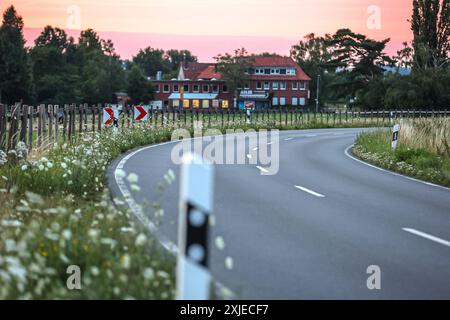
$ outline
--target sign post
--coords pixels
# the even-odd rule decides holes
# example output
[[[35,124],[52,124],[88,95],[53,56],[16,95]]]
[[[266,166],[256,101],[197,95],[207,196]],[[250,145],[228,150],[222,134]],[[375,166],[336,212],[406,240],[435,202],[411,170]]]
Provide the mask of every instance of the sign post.
[[[214,184],[212,164],[204,162],[199,155],[188,154],[184,156],[181,171],[180,206],[179,225],[177,269],[177,300],[209,300],[211,277],[209,269],[209,221],[213,205],[213,190]]]
[[[400,124],[399,126],[398,124],[394,126],[393,131],[393,135],[392,142],[391,147],[392,145],[392,150],[396,151],[398,144],[399,134],[400,128]]]

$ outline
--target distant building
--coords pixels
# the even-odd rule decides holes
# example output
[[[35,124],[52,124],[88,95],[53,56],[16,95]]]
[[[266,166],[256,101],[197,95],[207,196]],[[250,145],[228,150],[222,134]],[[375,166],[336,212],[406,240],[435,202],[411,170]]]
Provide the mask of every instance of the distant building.
[[[271,57],[256,57],[247,72],[250,79],[249,83],[239,90],[236,106],[242,109],[249,106],[253,106],[257,109],[290,106],[299,107],[306,106],[310,97],[309,83],[311,79],[290,57],[269,56]],[[216,108],[228,109],[235,106],[234,93],[229,90],[227,85],[218,71],[215,64],[191,62],[186,62],[180,66],[177,79],[167,80],[158,79],[152,81],[156,89],[155,100],[161,103],[164,108],[174,109],[187,108],[199,108],[203,109]]]

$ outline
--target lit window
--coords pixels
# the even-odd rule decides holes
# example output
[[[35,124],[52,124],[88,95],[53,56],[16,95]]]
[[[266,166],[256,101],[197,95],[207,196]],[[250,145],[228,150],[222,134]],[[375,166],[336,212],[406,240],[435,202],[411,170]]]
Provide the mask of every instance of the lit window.
[[[180,105],[180,100],[176,99],[177,100],[173,100],[173,107],[174,107],[178,108]]]
[[[207,108],[209,108],[209,104],[210,106],[209,100],[203,100],[202,103],[202,107],[206,109]]]

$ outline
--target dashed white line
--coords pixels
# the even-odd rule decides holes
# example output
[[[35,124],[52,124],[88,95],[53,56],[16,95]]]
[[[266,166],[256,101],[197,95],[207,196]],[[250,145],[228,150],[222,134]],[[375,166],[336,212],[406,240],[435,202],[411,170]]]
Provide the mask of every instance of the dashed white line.
[[[425,233],[415,229],[409,228],[402,228],[403,230],[407,232],[418,236],[432,241],[448,247],[450,247],[450,241],[445,240],[435,236]]]
[[[260,170],[260,171],[264,173],[268,173],[269,171],[266,169],[260,166],[255,167]]]
[[[252,151],[256,151],[260,148],[257,147],[255,148],[253,148]]]
[[[326,196],[322,194],[321,194],[304,187],[296,185],[295,188],[299,189],[300,190],[315,196],[318,197],[323,198]]]
[[[251,154],[247,154],[247,158],[250,159],[252,159],[252,155]]]
[[[314,137],[318,136],[314,134],[311,134],[307,135],[304,136],[308,137]]]
[[[273,145],[273,142],[270,142],[266,145]]]
[[[294,139],[292,138],[288,138],[284,139],[284,141],[290,141]]]

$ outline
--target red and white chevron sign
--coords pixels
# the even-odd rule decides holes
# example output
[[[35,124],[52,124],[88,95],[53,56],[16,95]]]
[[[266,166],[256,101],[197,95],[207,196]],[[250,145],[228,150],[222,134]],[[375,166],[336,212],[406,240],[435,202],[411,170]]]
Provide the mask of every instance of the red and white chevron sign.
[[[147,106],[141,106],[139,105],[134,107],[134,121],[148,121],[149,115],[149,107]]]
[[[110,126],[114,125],[114,120],[119,118],[119,110],[115,108],[110,107],[106,107],[103,111],[103,122],[105,126]]]

